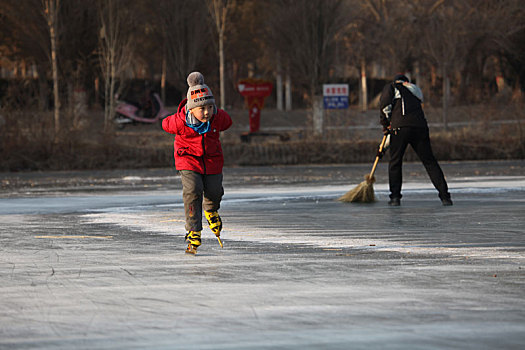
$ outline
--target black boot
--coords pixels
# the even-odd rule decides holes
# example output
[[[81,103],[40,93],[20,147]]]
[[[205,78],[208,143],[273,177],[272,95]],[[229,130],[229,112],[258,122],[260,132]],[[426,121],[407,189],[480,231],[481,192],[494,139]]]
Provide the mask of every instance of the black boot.
[[[391,198],[389,202],[387,203],[391,206],[400,206],[400,198]]]
[[[442,198],[441,201],[443,206],[452,206],[453,204],[452,200],[449,198]]]

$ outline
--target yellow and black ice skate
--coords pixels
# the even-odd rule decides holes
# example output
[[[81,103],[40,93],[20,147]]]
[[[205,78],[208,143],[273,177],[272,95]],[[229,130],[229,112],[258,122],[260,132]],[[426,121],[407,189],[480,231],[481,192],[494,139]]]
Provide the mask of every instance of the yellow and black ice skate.
[[[205,216],[208,222],[209,226],[211,230],[216,236],[221,247],[222,249],[223,245],[222,242],[220,238],[220,233],[222,229],[222,221],[217,211],[211,212],[205,211]]]
[[[186,234],[185,239],[188,244],[188,246],[185,251],[186,253],[195,255],[197,253],[197,249],[201,244],[201,231],[190,231]]]

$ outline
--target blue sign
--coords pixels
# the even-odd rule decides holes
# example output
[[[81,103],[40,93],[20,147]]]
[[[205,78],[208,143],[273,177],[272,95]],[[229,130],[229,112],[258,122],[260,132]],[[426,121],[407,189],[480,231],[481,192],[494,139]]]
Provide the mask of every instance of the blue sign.
[[[348,96],[324,96],[324,109],[346,109],[349,107],[349,103]]]
[[[349,93],[349,84],[323,84],[324,109],[347,109],[349,105],[348,95]]]

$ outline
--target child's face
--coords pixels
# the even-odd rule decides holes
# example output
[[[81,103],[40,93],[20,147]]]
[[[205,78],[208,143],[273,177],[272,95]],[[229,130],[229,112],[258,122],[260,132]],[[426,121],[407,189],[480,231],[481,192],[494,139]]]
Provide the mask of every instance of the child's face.
[[[196,119],[204,123],[210,120],[213,114],[214,109],[214,105],[206,105],[204,106],[196,107],[192,109],[191,108],[191,112]]]

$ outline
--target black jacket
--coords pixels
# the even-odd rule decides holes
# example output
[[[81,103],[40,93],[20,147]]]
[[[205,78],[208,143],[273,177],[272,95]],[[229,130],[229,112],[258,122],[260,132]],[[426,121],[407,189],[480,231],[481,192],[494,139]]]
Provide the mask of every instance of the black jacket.
[[[380,122],[383,127],[387,127],[391,125],[393,129],[403,127],[414,127],[429,128],[421,105],[422,101],[414,94],[402,83],[398,82],[394,82],[386,85],[383,89],[380,100]]]

